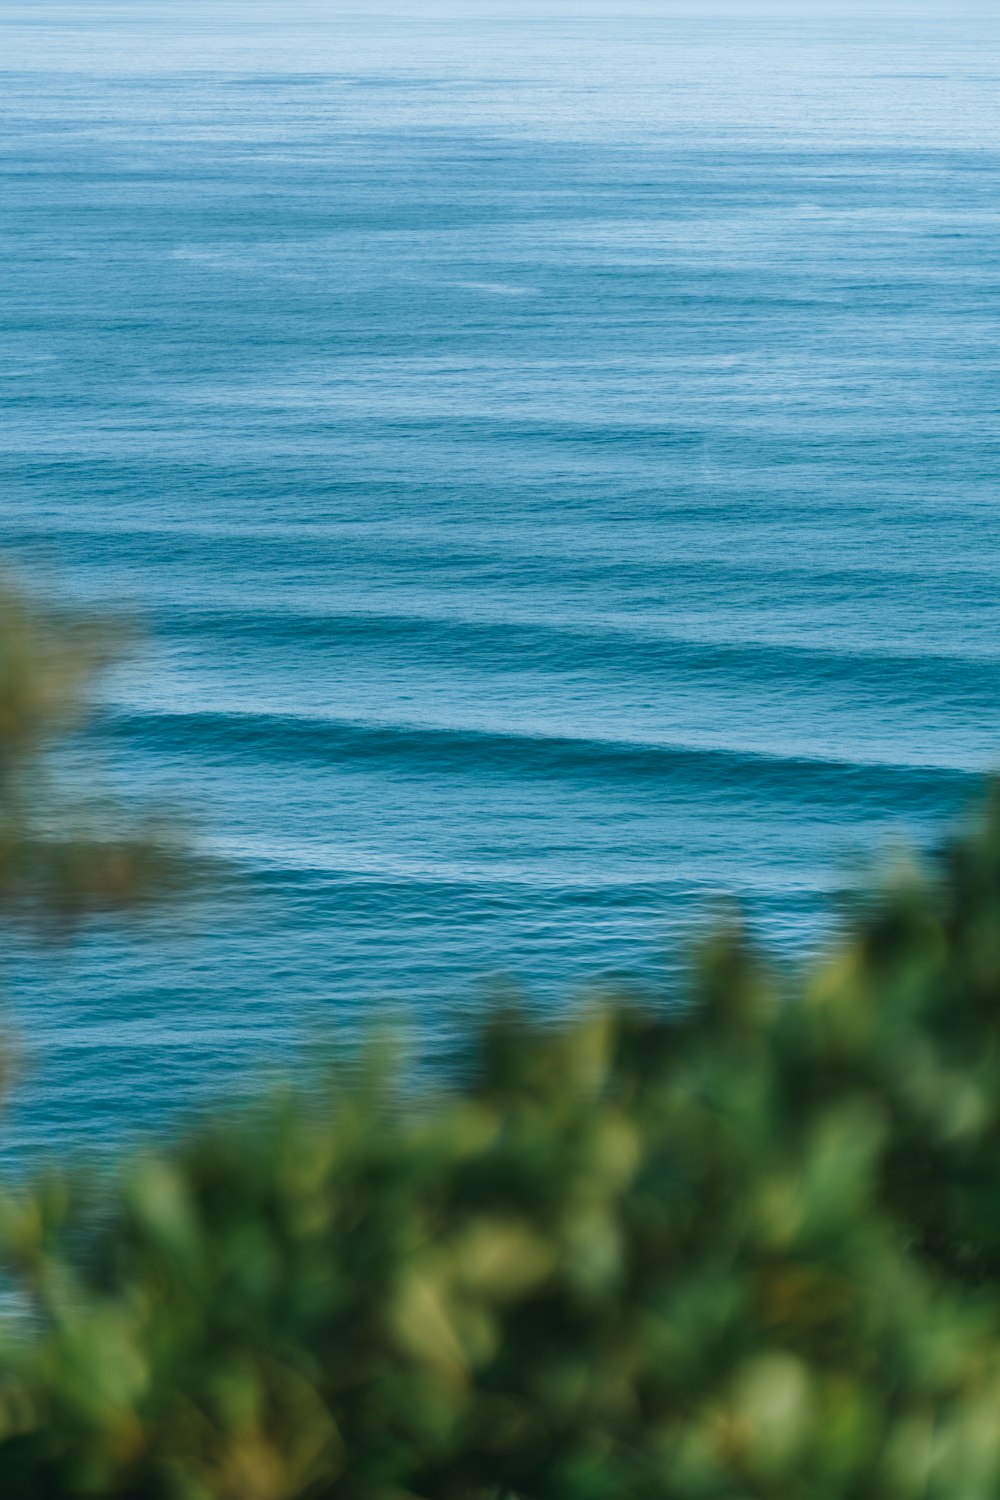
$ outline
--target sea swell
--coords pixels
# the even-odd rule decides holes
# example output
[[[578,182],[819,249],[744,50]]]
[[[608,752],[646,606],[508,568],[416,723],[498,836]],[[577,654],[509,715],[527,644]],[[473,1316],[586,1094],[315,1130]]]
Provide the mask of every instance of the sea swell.
[[[857,863],[889,845],[933,841],[1000,760],[1000,535],[996,522],[996,247],[1000,221],[1000,99],[975,60],[1000,42],[995,19],[888,8],[831,22],[816,9],[744,6],[723,25],[692,0],[607,13],[557,0],[526,22],[517,6],[366,9],[181,0],[153,7],[39,0],[0,19],[6,66],[0,295],[5,422],[0,438],[0,548],[59,602],[140,623],[131,656],[102,681],[98,718],[65,762],[72,779],[97,763],[120,798],[186,811],[221,880],[175,934],[96,929],[57,962],[11,940],[8,988],[36,1067],[21,1139],[51,1145],[158,1120],[333,1024],[356,1028],[392,994],[414,1000],[420,1047],[445,1051],[481,1007],[480,975],[515,975],[544,1009],[607,972],[663,992],[689,929],[729,890],[782,955],[811,953]],[[94,1056],[114,1059],[104,1098],[95,1099]]]
[[[142,748],[261,763],[314,760],[326,765],[383,762],[404,767],[413,774],[552,778],[574,777],[597,782],[613,779],[658,781],[666,794],[710,795],[717,790],[739,787],[778,800],[795,801],[804,796],[835,798],[847,793],[885,811],[975,787],[978,775],[956,768],[883,761],[872,763],[702,747],[484,730],[391,722],[377,723],[252,713],[136,714],[118,714],[104,721],[105,732]]]

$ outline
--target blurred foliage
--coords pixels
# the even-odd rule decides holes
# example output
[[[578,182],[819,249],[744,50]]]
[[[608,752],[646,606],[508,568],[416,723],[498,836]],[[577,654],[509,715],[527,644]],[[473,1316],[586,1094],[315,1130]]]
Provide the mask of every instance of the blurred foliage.
[[[183,864],[178,844],[168,827],[147,822],[128,828],[120,813],[97,800],[93,788],[75,785],[70,796],[55,767],[90,716],[95,679],[119,656],[124,632],[75,613],[42,610],[9,580],[0,576],[0,917],[20,916],[62,927],[94,913],[142,907],[177,887]]]
[[[622,1003],[544,1027],[514,1013],[491,1022],[459,1084],[414,1094],[386,1052],[244,1115],[226,1114],[174,1146],[126,1160],[101,1184],[65,1169],[0,1196],[0,1238],[9,1300],[31,1313],[0,1325],[0,1494],[7,1500],[111,1495],[135,1500],[757,1500],[994,1500],[1000,1481],[1000,794],[973,829],[954,839],[929,871],[904,874],[853,911],[827,957],[795,975],[769,967],[735,922],[694,955],[686,1004],[671,1016]],[[1,694],[11,786],[66,718],[93,665],[49,646],[27,614],[23,639],[42,675],[24,675],[12,647]]]

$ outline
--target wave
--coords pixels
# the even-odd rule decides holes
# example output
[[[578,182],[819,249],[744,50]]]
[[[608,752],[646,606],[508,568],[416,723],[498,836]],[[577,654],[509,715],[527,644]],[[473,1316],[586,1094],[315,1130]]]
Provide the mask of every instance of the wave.
[[[738,788],[798,799],[805,785],[814,793],[840,794],[849,786],[854,800],[869,800],[884,809],[911,807],[923,796],[939,799],[943,790],[968,788],[981,779],[979,773],[959,767],[739,750],[720,746],[700,746],[508,731],[468,726],[441,726],[268,714],[208,712],[123,712],[105,716],[100,728],[146,748],[221,756],[229,760],[306,761],[348,765],[392,762],[416,774],[494,774],[649,780],[697,785],[702,792]]]
[[[763,686],[770,681],[806,679],[885,691],[887,682],[948,697],[956,691],[996,699],[1000,653],[995,647],[961,653],[933,648],[881,650],[862,644],[852,648],[770,640],[723,641],[643,624],[631,628],[620,622],[581,623],[495,617],[474,618],[458,612],[445,615],[412,611],[335,608],[323,613],[262,610],[164,610],[157,615],[164,635],[190,637],[203,643],[211,639],[297,649],[403,646],[414,654],[435,653],[450,659],[471,659],[493,668],[507,660],[519,666],[557,667],[563,672],[596,666],[631,675],[640,669],[659,669],[751,679]]]

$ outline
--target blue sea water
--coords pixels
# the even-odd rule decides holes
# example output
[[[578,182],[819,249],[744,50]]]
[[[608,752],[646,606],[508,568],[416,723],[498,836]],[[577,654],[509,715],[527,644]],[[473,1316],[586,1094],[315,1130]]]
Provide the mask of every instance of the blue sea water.
[[[817,941],[856,858],[901,836],[928,842],[1000,760],[1000,532],[997,483],[1000,274],[1000,11],[987,4],[573,3],[490,0],[349,6],[330,0],[2,0],[0,26],[0,549],[59,596],[140,616],[148,641],[106,684],[97,740],[118,791],[183,807],[239,879],[172,930],[96,931],[54,956],[8,937],[3,981],[29,1067],[6,1138],[15,1153],[105,1143],[300,1056],[303,1044],[403,1009],[427,1054],[445,1053],[482,1006],[489,976],[515,975],[546,1008],[602,973],[658,984],[663,958],[723,890],[744,899],[764,939],[791,953]]]

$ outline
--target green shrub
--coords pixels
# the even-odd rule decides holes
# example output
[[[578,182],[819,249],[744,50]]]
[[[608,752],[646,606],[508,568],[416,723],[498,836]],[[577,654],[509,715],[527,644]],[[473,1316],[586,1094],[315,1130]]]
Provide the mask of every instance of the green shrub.
[[[69,797],[54,767],[53,753],[88,720],[94,677],[118,656],[122,633],[77,613],[43,611],[8,579],[0,576],[0,917],[42,919],[50,930],[62,929],[90,914],[143,907],[175,888],[183,867],[179,850],[165,828],[146,821],[131,827],[92,790]],[[81,781],[81,766],[73,780]]]
[[[546,1027],[509,1015],[485,1029],[461,1082],[413,1097],[391,1058],[376,1053],[313,1089],[228,1117],[159,1152],[127,1160],[98,1185],[68,1171],[7,1192],[0,1203],[0,1234],[12,1302],[31,1306],[0,1335],[0,1497],[124,1496],[131,1500],[503,1500],[995,1500],[1000,1476],[1000,795],[972,831],[954,840],[928,873],[899,880],[856,909],[827,958],[795,976],[769,968],[735,925],[695,956],[685,1008],[671,1016],[622,1005]]]

